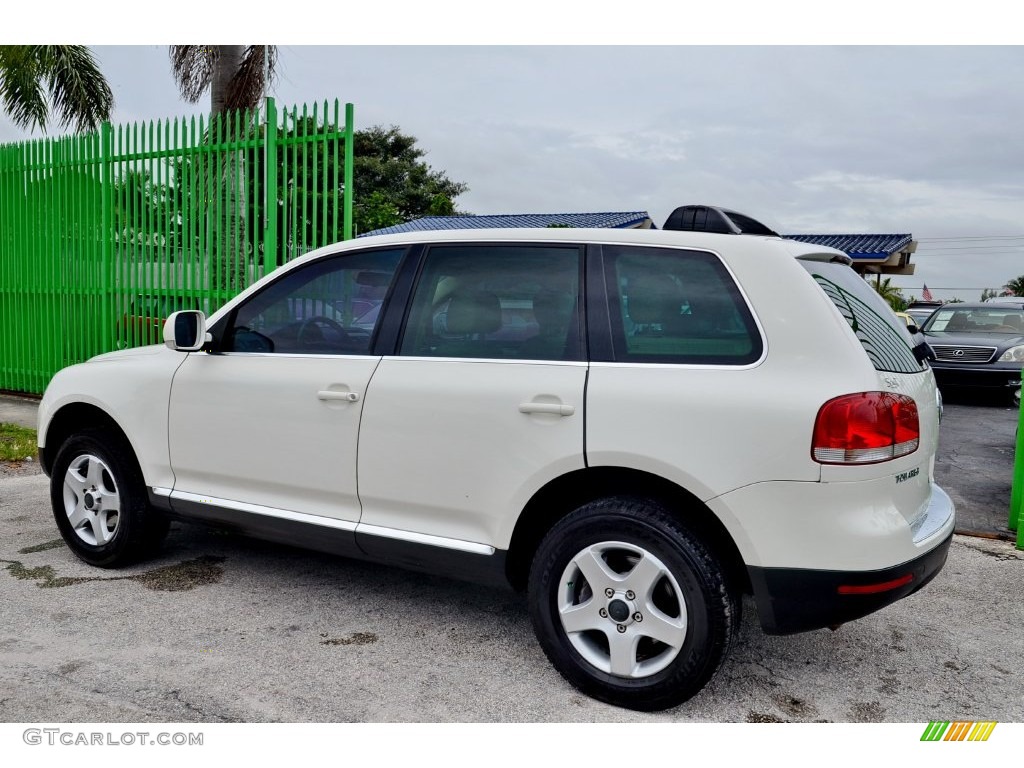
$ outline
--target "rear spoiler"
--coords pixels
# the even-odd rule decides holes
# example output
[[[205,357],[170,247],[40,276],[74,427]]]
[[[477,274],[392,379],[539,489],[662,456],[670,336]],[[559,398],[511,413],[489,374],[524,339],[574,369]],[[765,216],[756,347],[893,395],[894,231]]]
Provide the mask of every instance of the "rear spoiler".
[[[854,261],[848,255],[832,251],[830,252],[800,254],[795,258],[806,261],[812,261],[828,263],[840,263],[850,267]]]

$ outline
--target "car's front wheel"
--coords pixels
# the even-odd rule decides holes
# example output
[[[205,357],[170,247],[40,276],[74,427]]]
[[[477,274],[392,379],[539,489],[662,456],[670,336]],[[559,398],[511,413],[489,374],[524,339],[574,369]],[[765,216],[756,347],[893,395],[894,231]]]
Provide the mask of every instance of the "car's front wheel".
[[[64,540],[72,551],[85,562],[102,567],[117,567],[131,563],[153,552],[167,534],[169,521],[148,506],[143,479],[129,447],[103,432],[87,431],[69,437],[58,452],[51,474],[51,501],[55,519]]]
[[[670,708],[692,697],[709,681],[724,659],[739,621],[739,601],[714,553],[664,508],[645,499],[609,498],[586,504],[556,524],[543,540],[532,563],[529,585],[531,618],[540,643],[554,666],[569,682],[590,696],[621,707],[650,711]]]

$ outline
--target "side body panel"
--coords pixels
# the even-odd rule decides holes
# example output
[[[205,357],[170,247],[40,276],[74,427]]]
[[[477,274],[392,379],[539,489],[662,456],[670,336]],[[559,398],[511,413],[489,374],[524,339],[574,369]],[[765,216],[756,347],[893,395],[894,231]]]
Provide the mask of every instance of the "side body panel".
[[[507,549],[516,518],[533,494],[549,480],[584,467],[583,444],[585,364],[450,359],[384,358],[375,374],[364,409],[359,451],[359,493],[363,508],[362,525],[430,534]],[[521,412],[520,406],[533,403],[557,408],[565,405],[571,413]]]

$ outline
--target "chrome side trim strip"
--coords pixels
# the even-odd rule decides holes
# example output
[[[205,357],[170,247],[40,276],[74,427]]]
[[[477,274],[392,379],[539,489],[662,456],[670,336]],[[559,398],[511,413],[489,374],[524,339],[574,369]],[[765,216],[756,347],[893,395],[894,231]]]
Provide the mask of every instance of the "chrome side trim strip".
[[[281,509],[179,491],[172,491],[162,488],[153,488],[154,495],[168,495],[172,499],[200,504],[208,504],[212,506],[298,522],[338,529],[359,534],[409,542],[481,555],[492,556],[496,551],[494,547],[487,545],[444,537],[378,526]]]
[[[171,499],[209,505],[259,515],[272,517],[349,531],[355,531],[357,526],[355,522],[321,516],[218,498],[180,491],[173,491],[170,495]]]
[[[160,487],[152,487],[151,490],[155,496],[168,497],[172,495],[172,489],[168,488]]]
[[[489,556],[495,554],[495,548],[488,545],[425,534],[360,523],[356,530],[357,534],[363,534],[404,541]]]

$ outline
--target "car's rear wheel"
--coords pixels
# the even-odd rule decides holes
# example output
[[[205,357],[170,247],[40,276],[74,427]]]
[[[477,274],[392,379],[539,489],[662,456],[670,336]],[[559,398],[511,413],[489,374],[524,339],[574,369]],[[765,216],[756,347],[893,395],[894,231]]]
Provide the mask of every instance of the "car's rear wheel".
[[[711,551],[662,506],[641,499],[611,498],[587,504],[557,523],[542,541],[532,565],[529,584],[530,613],[540,643],[554,666],[567,680],[588,695],[621,707],[650,711],[672,707],[692,697],[710,680],[726,655],[739,621],[739,603],[722,567]]]
[[[168,519],[149,507],[142,477],[130,449],[123,442],[98,431],[89,431],[70,436],[57,453],[51,475],[51,499],[55,520],[64,540],[75,554],[87,563],[103,567],[116,567],[128,564],[152,553],[166,536],[169,526]]]

